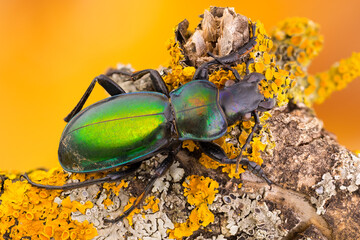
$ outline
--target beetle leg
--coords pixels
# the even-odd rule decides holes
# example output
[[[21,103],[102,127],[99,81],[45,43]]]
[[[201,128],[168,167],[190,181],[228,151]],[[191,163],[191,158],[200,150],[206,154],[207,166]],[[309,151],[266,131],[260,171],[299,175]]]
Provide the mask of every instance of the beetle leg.
[[[238,161],[235,159],[229,159],[223,149],[218,145],[212,142],[198,142],[199,145],[201,150],[208,156],[214,160],[223,164],[234,164]]]
[[[195,72],[195,73],[192,79],[193,80],[209,80],[208,70],[209,66],[209,63],[211,62],[209,62],[202,64]]]
[[[261,167],[261,166],[254,162],[250,161],[246,158],[242,158],[240,162],[241,165],[246,166],[247,166],[247,168],[255,174],[259,176],[265,180],[270,186],[272,185],[272,181],[269,179],[267,177]]]
[[[250,74],[249,67],[251,63],[254,63],[254,59],[249,59],[246,63],[246,75]]]
[[[241,61],[242,57],[249,53],[256,45],[257,43],[255,34],[256,28],[256,24],[252,24],[252,28],[253,36],[247,43],[236,51],[225,56],[217,58],[214,60],[205,63],[200,66],[196,71],[193,77],[193,80],[208,80],[208,68],[212,65],[219,64],[224,65],[229,64],[233,64],[238,62]]]
[[[218,145],[212,142],[198,142],[199,146],[200,144],[200,149],[208,156],[214,160],[223,164],[233,164],[237,163],[237,158],[233,159],[229,159],[223,149]],[[255,174],[262,178],[270,185],[273,183],[266,177],[266,176],[261,167],[261,166],[254,162],[250,161],[246,158],[242,158],[240,162],[243,166],[247,166],[247,168]]]
[[[161,163],[155,170],[155,174],[151,178],[149,182],[141,194],[137,198],[133,204],[130,208],[123,212],[123,214],[119,216],[114,219],[104,219],[105,224],[106,223],[115,223],[121,220],[126,217],[135,209],[140,205],[151,190],[156,180],[160,177],[167,171],[174,161],[175,160],[175,156],[177,152],[170,152],[167,158],[161,162]]]
[[[29,184],[36,187],[48,189],[67,190],[83,187],[95,184],[107,182],[112,182],[120,180],[132,173],[140,167],[141,163],[141,162],[128,166],[130,167],[125,170],[111,173],[110,173],[106,176],[102,178],[90,180],[85,181],[77,183],[73,183],[65,184],[61,186],[47,185],[39,184],[32,181],[26,173],[20,176],[27,180]]]
[[[260,124],[260,120],[258,115],[256,111],[253,111],[252,114],[253,115],[255,119],[255,123],[253,127],[251,132],[247,138],[245,143],[242,147],[240,151],[240,153],[237,158],[236,167],[236,172],[238,172],[239,164],[241,158],[242,160],[242,154],[243,152],[246,148],[252,139],[253,137],[254,132],[256,131]]]
[[[153,87],[156,92],[159,92],[164,94],[169,97],[169,93],[165,83],[159,72],[156,70],[151,69],[147,69],[135,72],[131,74],[128,73],[121,70],[111,69],[105,74],[107,75],[118,74],[130,76],[133,80],[136,80],[140,78],[149,73],[150,74],[150,78],[152,82]]]
[[[98,75],[100,76],[95,77],[92,81],[88,88],[78,103],[75,107],[64,119],[65,122],[69,122],[78,112],[80,112],[92,91],[97,81],[111,96],[126,93],[120,86],[107,76],[103,75]]]

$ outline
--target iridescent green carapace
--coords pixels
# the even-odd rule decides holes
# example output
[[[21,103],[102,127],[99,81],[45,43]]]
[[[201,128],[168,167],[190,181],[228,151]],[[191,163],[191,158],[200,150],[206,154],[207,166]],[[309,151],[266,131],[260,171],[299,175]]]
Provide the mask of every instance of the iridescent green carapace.
[[[144,93],[139,93],[123,94],[108,98],[94,104],[77,114],[69,123],[64,130],[60,141],[59,152],[59,160],[64,169],[73,172],[86,172],[99,171],[110,168],[123,165],[129,162],[136,162],[141,160],[149,154],[153,153],[167,145],[169,141],[170,128],[170,124],[168,119],[171,114],[170,106],[168,98],[162,94],[154,92],[148,92]]]
[[[175,120],[179,136],[179,140],[185,140],[189,139],[203,141],[210,141],[218,138],[225,134],[227,128],[227,124],[225,116],[219,104],[218,90],[214,84],[206,80],[197,80],[188,83],[171,92],[170,94],[171,102],[173,106],[175,115]]]

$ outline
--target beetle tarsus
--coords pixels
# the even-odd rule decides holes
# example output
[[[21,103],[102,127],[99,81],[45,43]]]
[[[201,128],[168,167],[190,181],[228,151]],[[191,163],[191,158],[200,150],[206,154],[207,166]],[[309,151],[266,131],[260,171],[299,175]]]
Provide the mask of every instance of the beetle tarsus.
[[[233,159],[229,159],[223,149],[218,145],[212,142],[198,142],[198,146],[199,145],[201,150],[208,156],[214,160],[220,163],[225,164],[233,164],[237,163],[237,158]],[[272,184],[271,180],[268,179],[260,166],[254,162],[249,161],[247,158],[241,158],[241,162],[240,160],[239,162],[245,170],[244,166],[245,166],[251,171],[257,175],[262,178],[270,185]]]
[[[269,186],[271,186],[273,184],[271,180],[268,178],[267,177],[264,172],[260,165],[257,164],[257,163],[250,161],[246,158],[242,158],[244,159],[241,159],[240,164],[244,166],[247,166],[248,169],[256,175],[260,177],[266,181]]]

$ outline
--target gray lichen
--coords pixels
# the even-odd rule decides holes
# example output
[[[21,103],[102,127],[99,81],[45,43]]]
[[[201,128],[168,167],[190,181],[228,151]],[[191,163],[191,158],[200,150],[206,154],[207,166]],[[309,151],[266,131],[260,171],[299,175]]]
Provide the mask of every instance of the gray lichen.
[[[169,186],[175,187],[182,178],[184,174],[184,170],[179,167],[179,162],[173,164],[169,170],[163,177],[158,179],[154,186],[153,191],[160,200],[159,205],[160,210],[154,213],[150,210],[143,211],[133,216],[133,226],[130,226],[127,220],[120,221],[115,224],[104,224],[104,218],[114,218],[118,216],[122,213],[125,206],[128,202],[130,193],[121,188],[119,195],[109,194],[113,204],[105,208],[103,202],[109,196],[105,189],[101,189],[101,185],[94,185],[84,188],[75,189],[68,191],[62,193],[63,197],[70,196],[71,201],[75,200],[84,203],[88,201],[93,202],[94,206],[83,214],[78,211],[72,213],[71,218],[80,222],[87,220],[97,228],[98,235],[95,239],[138,239],[166,239],[168,235],[167,230],[175,227],[163,208],[171,208],[170,203],[175,203],[166,201],[172,198],[175,193],[168,195]],[[137,172],[138,180],[146,182],[147,179],[142,174],[150,172],[159,161],[163,160],[163,156],[160,155],[145,162]],[[136,181],[133,176],[124,179],[130,183]],[[57,197],[56,201],[61,205],[61,200]],[[187,200],[181,199],[181,203]]]
[[[341,147],[339,152],[335,153],[333,156],[337,161],[335,167],[329,172],[327,172],[322,176],[322,180],[312,187],[315,189],[316,197],[311,197],[311,203],[315,204],[317,209],[317,214],[324,214],[326,210],[324,206],[331,197],[336,195],[338,191],[346,191],[350,194],[354,192],[358,191],[360,183],[360,158],[346,150],[345,148]]]
[[[226,237],[237,236],[241,236],[247,239],[277,239],[286,236],[287,231],[281,228],[281,220],[279,216],[280,211],[276,210],[271,211],[263,200],[262,194],[248,194],[232,193],[229,195],[223,196],[217,195],[214,204],[210,205],[210,209],[220,215],[222,212],[224,220],[221,220],[221,233]]]

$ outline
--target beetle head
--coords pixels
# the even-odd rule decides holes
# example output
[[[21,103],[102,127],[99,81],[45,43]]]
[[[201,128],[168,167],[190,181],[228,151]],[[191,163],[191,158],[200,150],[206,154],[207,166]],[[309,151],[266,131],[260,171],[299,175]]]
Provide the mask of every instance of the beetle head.
[[[275,107],[276,103],[276,97],[272,98],[266,98],[262,101],[259,104],[257,110],[262,111],[266,111],[270,110]],[[252,72],[244,77],[243,80],[244,81],[251,83],[254,82],[259,83],[261,80],[266,79],[264,75],[256,72]]]

